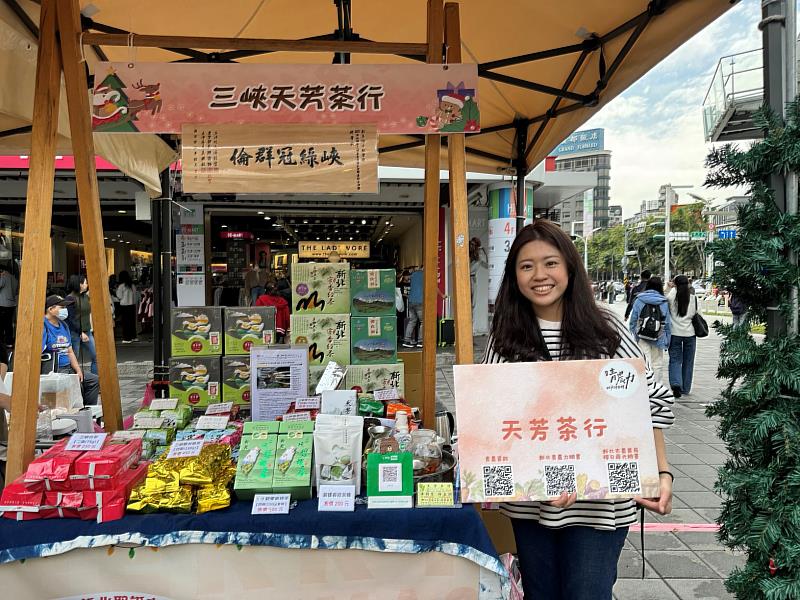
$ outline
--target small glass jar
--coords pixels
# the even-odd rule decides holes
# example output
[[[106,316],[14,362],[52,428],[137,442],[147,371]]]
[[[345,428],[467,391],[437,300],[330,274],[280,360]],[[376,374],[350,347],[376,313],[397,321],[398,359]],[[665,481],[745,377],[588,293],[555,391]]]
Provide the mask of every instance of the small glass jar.
[[[441,444],[442,438],[437,435],[436,431],[427,429],[417,429],[411,433],[411,444],[409,449],[412,453],[414,458],[414,469],[415,475],[427,475],[435,473],[438,471],[442,461],[442,448]]]

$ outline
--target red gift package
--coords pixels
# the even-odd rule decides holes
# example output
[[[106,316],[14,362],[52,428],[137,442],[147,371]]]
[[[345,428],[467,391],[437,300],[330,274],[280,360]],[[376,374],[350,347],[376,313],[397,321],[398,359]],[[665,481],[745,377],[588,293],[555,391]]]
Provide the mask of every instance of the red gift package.
[[[38,519],[42,518],[40,512],[14,511],[1,511],[0,515],[5,518],[18,521],[26,521]]]
[[[136,467],[128,469],[120,475],[117,488],[107,490],[81,491],[83,497],[82,507],[77,514],[83,520],[95,520],[100,523],[123,518],[130,494],[133,488],[144,479],[147,473],[148,463],[142,463]]]
[[[67,491],[71,490],[69,477],[74,471],[74,463],[80,456],[82,452],[68,451],[64,450],[69,440],[65,439],[57,443],[43,454],[30,463],[24,477],[25,485],[30,489],[36,491]]]
[[[40,514],[41,518],[78,518],[80,509],[83,503],[83,496],[82,492],[65,492],[49,491],[44,493],[44,497],[43,504],[40,509]]]
[[[100,450],[84,452],[74,463],[74,473],[70,475],[71,489],[76,490],[108,490],[119,486],[121,479],[127,470],[139,462],[142,450],[142,439],[130,439],[107,442]]]
[[[28,488],[24,482],[23,476],[21,476],[14,481],[6,486],[2,491],[2,495],[0,495],[0,511],[12,513],[19,512],[38,512],[39,507],[42,503],[43,495],[42,491],[35,491]],[[8,515],[7,518],[15,518],[17,517]]]

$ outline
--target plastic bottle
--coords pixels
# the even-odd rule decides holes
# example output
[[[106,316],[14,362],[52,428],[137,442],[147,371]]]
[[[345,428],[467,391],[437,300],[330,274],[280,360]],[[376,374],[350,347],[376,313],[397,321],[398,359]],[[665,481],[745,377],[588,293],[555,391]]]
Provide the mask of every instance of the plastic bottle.
[[[408,414],[402,410],[396,413],[395,433],[394,437],[398,444],[400,452],[407,452],[411,444],[411,434],[409,433],[408,418]]]

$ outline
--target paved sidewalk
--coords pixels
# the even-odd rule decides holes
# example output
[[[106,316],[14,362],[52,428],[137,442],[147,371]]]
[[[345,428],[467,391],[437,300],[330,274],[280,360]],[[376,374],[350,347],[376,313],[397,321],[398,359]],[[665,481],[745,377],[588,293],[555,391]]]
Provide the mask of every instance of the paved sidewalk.
[[[676,423],[666,434],[668,455],[675,477],[673,514],[664,517],[648,512],[647,523],[673,523],[678,531],[648,531],[645,536],[645,579],[641,580],[642,560],[638,530],[629,534],[619,564],[619,580],[615,587],[615,599],[622,600],[728,599],[734,597],[725,591],[723,581],[734,565],[744,564],[744,557],[727,551],[717,542],[715,532],[707,530],[719,513],[721,498],[713,491],[717,467],[723,464],[726,458],[725,447],[716,435],[716,422],[704,415],[704,405],[715,400],[724,384],[715,378],[721,338],[712,330],[708,338],[698,340],[693,389],[691,394],[675,402]],[[146,344],[136,344],[118,348],[121,369],[120,380],[124,414],[132,414],[141,402],[145,385],[152,371],[151,352]],[[437,405],[454,411],[452,366],[455,358],[452,348],[440,349],[437,358]],[[477,337],[474,344],[476,361],[481,359],[486,343],[486,337]],[[626,305],[618,303],[611,307],[622,316]]]

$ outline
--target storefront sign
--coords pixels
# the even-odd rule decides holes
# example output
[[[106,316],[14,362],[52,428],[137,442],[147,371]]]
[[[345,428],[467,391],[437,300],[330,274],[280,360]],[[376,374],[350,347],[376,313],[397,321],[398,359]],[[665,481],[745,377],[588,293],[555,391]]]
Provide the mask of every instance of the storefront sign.
[[[363,258],[369,258],[370,254],[370,242],[324,242],[300,241],[298,246],[299,258],[320,258],[327,259],[333,251],[338,253],[339,257],[344,259]]]
[[[374,125],[276,125],[191,124],[183,126],[182,149],[183,187],[186,192],[305,193],[378,193],[378,179],[377,134]]]
[[[599,128],[587,130],[579,131],[574,133],[551,152],[551,156],[561,156],[580,152],[597,151],[604,149],[604,129]]]
[[[254,238],[252,232],[244,231],[223,231],[219,233],[221,239],[239,239],[250,240]]]
[[[455,365],[454,370],[456,412],[462,485],[461,498],[463,502],[530,501],[553,499],[563,492],[576,493],[579,501],[634,497],[658,497],[660,487],[644,362],[640,359],[597,360],[477,365]],[[503,397],[502,405],[494,400]]]
[[[92,101],[92,121],[94,130],[100,132],[180,133],[182,125],[192,122],[215,123],[333,124],[376,123],[379,133],[404,134],[477,132],[481,129],[477,93],[478,77],[476,64],[431,65],[411,64],[314,65],[310,64],[102,63],[95,65],[96,81]]]

